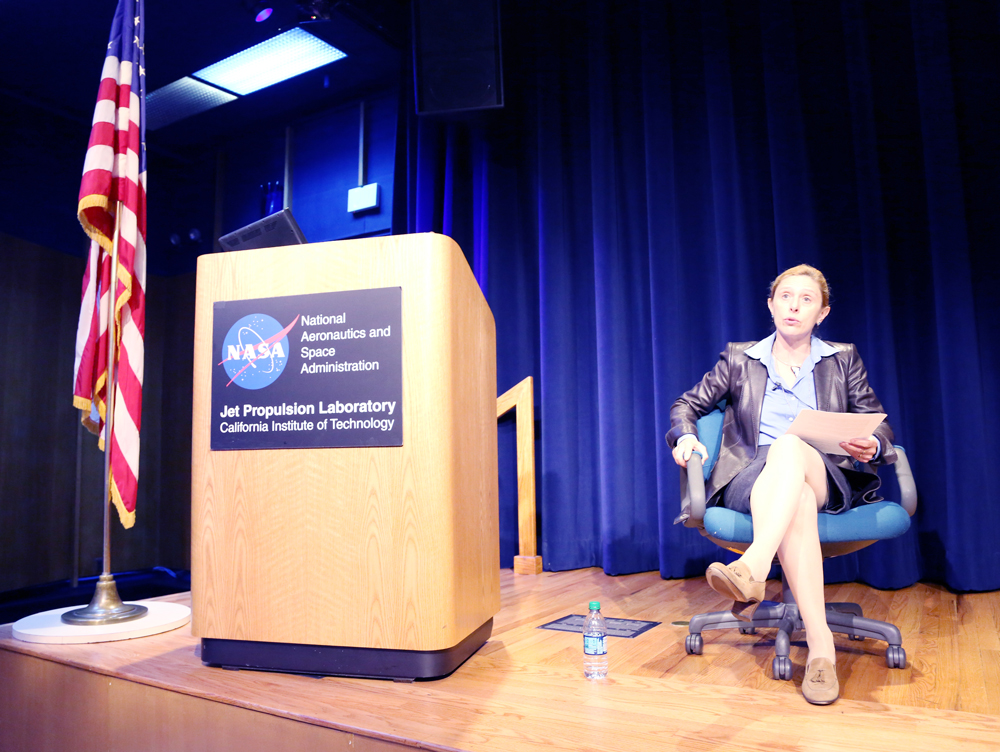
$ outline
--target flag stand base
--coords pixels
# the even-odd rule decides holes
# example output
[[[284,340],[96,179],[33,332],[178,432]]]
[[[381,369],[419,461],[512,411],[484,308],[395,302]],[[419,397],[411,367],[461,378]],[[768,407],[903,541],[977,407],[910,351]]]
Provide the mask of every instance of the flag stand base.
[[[124,604],[119,596],[113,576],[105,572],[100,577],[96,585],[94,596],[88,606],[63,613],[60,620],[64,623],[79,626],[99,626],[127,622],[144,617],[148,610],[145,606],[134,604]]]
[[[64,624],[60,616],[74,607],[64,607],[25,617],[13,624],[12,635],[15,639],[32,643],[57,644],[81,644],[128,640],[150,636],[177,629],[189,623],[191,618],[191,608],[181,603],[156,599],[142,601],[149,612],[143,617],[132,621],[105,625],[83,626]]]

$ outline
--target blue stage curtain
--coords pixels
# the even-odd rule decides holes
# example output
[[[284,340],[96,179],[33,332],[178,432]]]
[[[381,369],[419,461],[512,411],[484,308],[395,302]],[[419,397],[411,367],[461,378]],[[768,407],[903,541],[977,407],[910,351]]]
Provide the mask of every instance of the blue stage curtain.
[[[395,232],[434,231],[452,235],[463,248],[497,319],[499,393],[532,374],[540,423],[538,476],[541,552],[548,570],[598,566],[612,574],[658,569],[665,578],[696,575],[723,553],[691,530],[670,524],[678,511],[678,476],[664,440],[671,402],[713,365],[728,340],[757,340],[772,331],[765,302],[770,280],[783,268],[805,261],[825,271],[833,292],[832,312],[819,335],[857,344],[898,438],[911,457],[921,501],[908,535],[827,563],[828,578],[898,588],[924,578],[961,590],[1000,589],[1000,494],[992,472],[998,457],[997,371],[1000,222],[1000,15],[997,4],[936,0],[806,3],[789,0],[618,3],[608,0],[551,4],[511,0],[503,3],[504,110],[420,119],[407,102],[401,116]]]

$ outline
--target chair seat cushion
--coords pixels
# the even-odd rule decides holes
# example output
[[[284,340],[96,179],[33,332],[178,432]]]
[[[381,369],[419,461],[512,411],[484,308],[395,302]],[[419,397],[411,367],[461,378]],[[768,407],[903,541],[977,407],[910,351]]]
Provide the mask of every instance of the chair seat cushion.
[[[897,537],[906,532],[910,525],[910,517],[900,505],[894,502],[882,501],[853,508],[840,514],[818,514],[818,530],[821,543],[880,540]],[[715,538],[736,543],[750,543],[753,539],[752,519],[750,515],[721,507],[713,507],[705,510],[704,523],[706,532]]]

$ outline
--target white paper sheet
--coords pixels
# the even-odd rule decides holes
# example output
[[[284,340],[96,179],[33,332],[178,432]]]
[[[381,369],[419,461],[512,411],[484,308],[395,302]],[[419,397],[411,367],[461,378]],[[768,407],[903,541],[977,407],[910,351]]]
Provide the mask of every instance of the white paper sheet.
[[[812,410],[802,410],[786,432],[799,437],[822,452],[828,454],[849,455],[844,449],[839,446],[840,442],[856,438],[867,438],[886,417],[884,413],[847,413]]]

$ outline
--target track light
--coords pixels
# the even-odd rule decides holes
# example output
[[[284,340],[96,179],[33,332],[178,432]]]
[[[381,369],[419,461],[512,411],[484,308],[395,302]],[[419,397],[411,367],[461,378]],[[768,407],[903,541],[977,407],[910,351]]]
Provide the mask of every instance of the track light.
[[[273,12],[273,8],[270,2],[266,0],[262,0],[257,3],[254,9],[254,18],[257,23],[261,23],[269,19]]]

